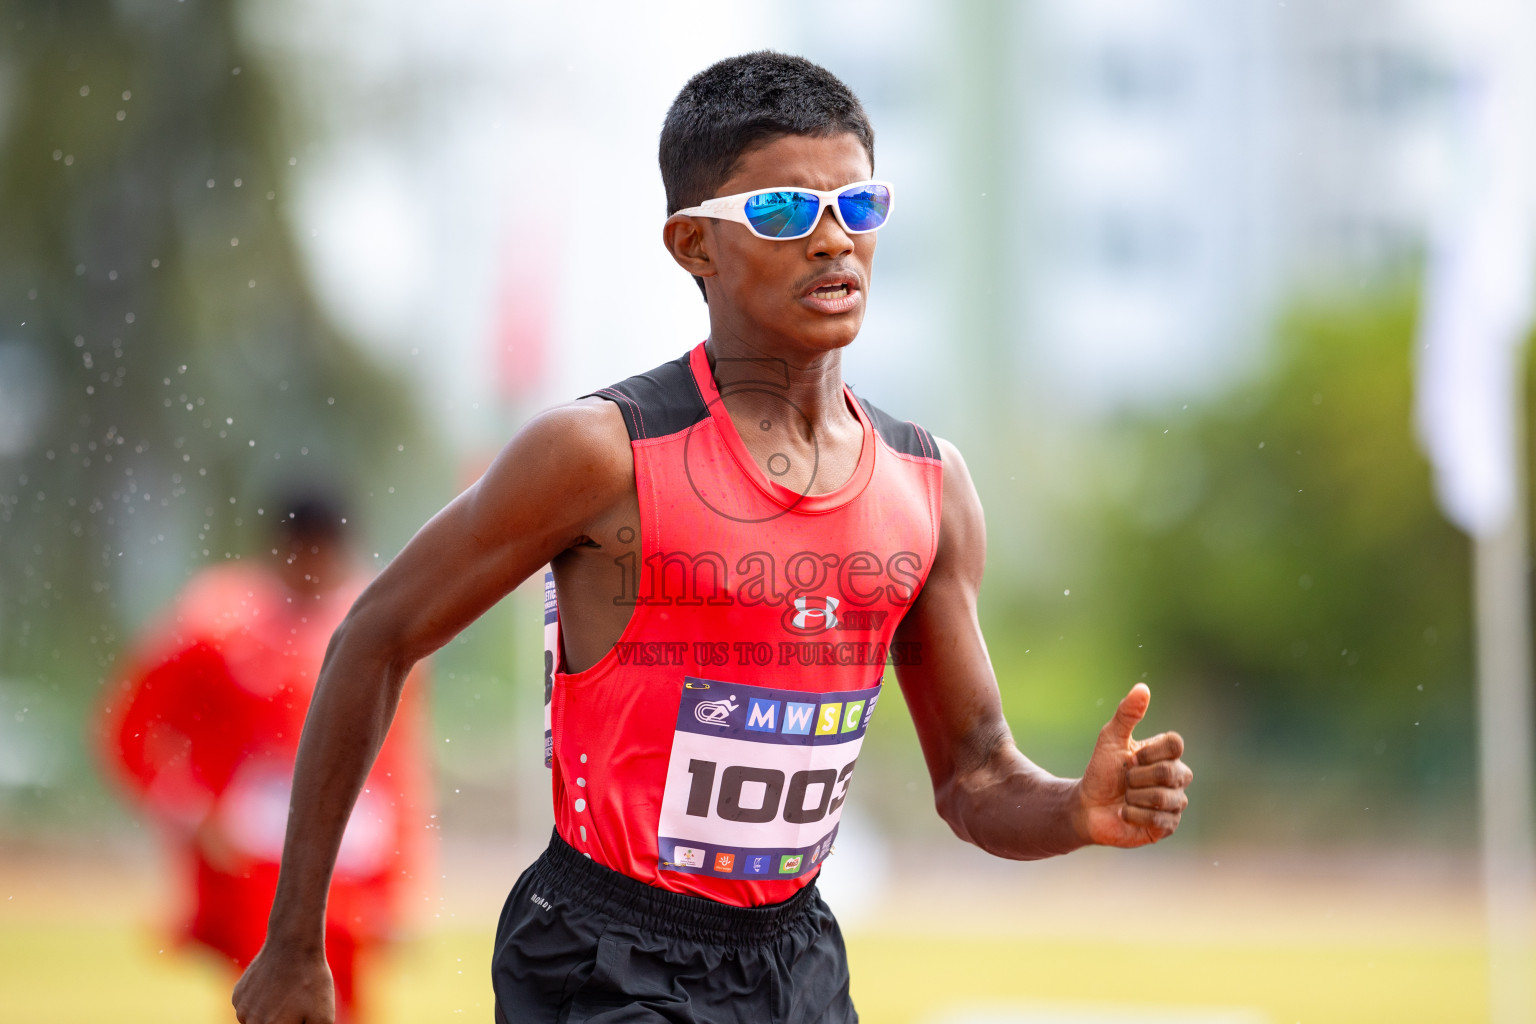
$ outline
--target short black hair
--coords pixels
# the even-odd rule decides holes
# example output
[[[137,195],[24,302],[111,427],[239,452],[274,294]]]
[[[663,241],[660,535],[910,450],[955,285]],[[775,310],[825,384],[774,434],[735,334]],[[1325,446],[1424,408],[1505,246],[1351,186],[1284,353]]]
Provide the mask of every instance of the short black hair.
[[[310,484],[290,487],[276,501],[278,516],[272,527],[278,535],[288,541],[323,543],[342,543],[347,540],[350,525],[345,501],[336,490],[321,485]]]
[[[860,140],[874,165],[874,131],[860,102],[848,86],[824,68],[799,56],[763,50],[721,60],[690,78],[667,111],[660,138],[659,161],[669,215],[707,200],[730,176],[742,155],[756,146],[785,135],[826,136],[848,132]]]

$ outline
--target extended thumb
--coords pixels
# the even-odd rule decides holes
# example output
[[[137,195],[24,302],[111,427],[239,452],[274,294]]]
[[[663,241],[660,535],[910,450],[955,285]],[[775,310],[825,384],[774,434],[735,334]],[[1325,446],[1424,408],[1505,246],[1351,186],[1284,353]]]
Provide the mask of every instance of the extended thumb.
[[[1143,683],[1137,682],[1120,702],[1113,717],[1106,727],[1105,732],[1113,736],[1119,741],[1128,743],[1135,727],[1144,717],[1150,704],[1150,689]]]

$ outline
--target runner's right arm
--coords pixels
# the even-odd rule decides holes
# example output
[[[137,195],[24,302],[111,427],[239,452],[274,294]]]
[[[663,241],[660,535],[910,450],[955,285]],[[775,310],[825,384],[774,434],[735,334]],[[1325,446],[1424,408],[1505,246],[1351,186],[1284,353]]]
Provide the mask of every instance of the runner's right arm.
[[[429,521],[360,597],[331,640],[300,740],[279,882],[263,948],[234,989],[233,1001],[241,1024],[328,1024],[334,1017],[332,985],[324,957],[325,902],[334,863],[350,812],[391,722],[406,675],[414,663],[439,648],[557,554],[582,540],[588,524],[633,494],[634,480],[628,435],[617,407],[608,402],[583,402],[559,407],[534,418],[504,449],[483,477]]]

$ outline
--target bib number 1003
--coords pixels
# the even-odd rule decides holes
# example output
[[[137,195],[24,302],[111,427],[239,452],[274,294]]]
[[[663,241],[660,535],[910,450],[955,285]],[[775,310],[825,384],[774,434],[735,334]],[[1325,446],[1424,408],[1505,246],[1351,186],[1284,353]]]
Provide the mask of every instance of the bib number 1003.
[[[718,817],[730,821],[748,823],[765,823],[780,817],[792,824],[813,824],[839,809],[846,798],[848,782],[856,762],[852,760],[839,771],[831,768],[796,771],[786,779],[785,772],[770,768],[728,765],[720,772],[718,762],[692,759],[688,766],[691,781],[686,808],[687,816],[710,817],[711,802]],[[755,806],[743,806],[743,792],[750,784],[754,790],[761,786],[761,803]],[[719,776],[718,797],[716,793],[717,772]]]

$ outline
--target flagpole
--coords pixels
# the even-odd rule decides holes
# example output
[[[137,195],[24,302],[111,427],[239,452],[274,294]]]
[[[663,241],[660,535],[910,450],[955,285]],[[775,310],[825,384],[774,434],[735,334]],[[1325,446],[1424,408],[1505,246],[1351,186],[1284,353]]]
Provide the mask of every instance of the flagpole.
[[[1436,492],[1446,516],[1472,538],[1481,857],[1488,958],[1489,1019],[1492,1024],[1529,1024],[1536,1019],[1536,988],[1533,984],[1533,916],[1536,912],[1536,845],[1533,841],[1533,735],[1529,510],[1526,458],[1525,344],[1536,318],[1536,152],[1528,128],[1536,108],[1536,73],[1527,56],[1528,41],[1536,37],[1536,13],[1525,0],[1508,0],[1479,8],[1480,17],[1464,24],[1454,147],[1460,171],[1444,217],[1431,236],[1420,333],[1415,412],[1419,435],[1435,467]]]
[[[1528,511],[1524,462],[1524,413],[1522,360],[1517,356],[1513,375],[1515,447],[1515,503],[1503,526],[1474,537],[1474,571],[1484,896],[1488,932],[1490,1020],[1493,1024],[1536,1021],[1532,982],[1533,914],[1536,910],[1536,878],[1532,834],[1532,726]]]

